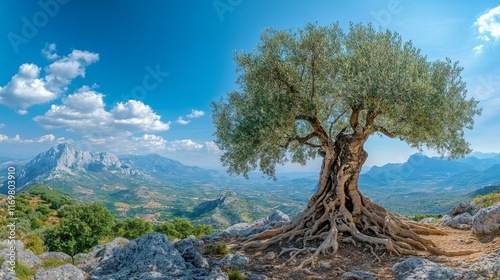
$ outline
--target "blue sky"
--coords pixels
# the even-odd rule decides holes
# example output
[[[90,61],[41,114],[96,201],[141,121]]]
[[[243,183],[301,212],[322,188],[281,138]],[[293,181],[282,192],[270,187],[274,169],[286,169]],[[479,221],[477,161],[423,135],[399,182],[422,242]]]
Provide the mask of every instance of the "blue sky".
[[[475,151],[500,153],[500,1],[412,1],[408,0],[362,1],[259,1],[237,0],[177,1],[41,0],[28,5],[23,1],[1,1],[0,36],[0,156],[29,157],[61,142],[69,142],[78,147],[96,151],[107,151],[119,154],[138,154],[157,153],[193,165],[217,168],[220,153],[214,145],[213,127],[210,115],[210,102],[237,88],[235,84],[236,74],[232,55],[235,50],[251,50],[258,42],[262,29],[272,26],[277,29],[302,27],[308,22],[317,22],[323,26],[338,20],[344,29],[351,22],[373,23],[400,33],[405,40],[410,40],[433,60],[447,57],[459,61],[464,68],[463,77],[468,85],[469,95],[479,99],[484,110],[482,116],[476,119],[475,129],[465,134]],[[366,145],[369,156],[367,166],[402,161],[416,151],[407,147],[406,143],[374,136]],[[308,168],[316,168],[319,162],[312,162]]]

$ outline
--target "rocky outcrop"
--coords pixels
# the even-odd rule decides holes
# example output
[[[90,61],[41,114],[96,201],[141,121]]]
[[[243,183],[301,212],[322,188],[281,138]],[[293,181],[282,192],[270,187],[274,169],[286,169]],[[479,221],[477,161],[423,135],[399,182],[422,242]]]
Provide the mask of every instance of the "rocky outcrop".
[[[495,234],[500,235],[500,203],[497,203],[496,205],[481,209],[476,213],[472,219],[472,230],[475,234],[484,236],[485,235],[491,235]]]
[[[202,252],[201,247],[203,245],[203,241],[197,239],[193,236],[190,236],[185,239],[175,242],[174,246],[181,255],[185,261],[191,263],[194,267],[201,268],[208,268],[209,266],[208,260],[202,256]]]
[[[441,224],[447,226],[458,229],[470,229],[472,226],[472,216],[477,212],[478,208],[472,201],[466,201],[459,204],[447,212],[447,214],[441,218]]]
[[[94,247],[88,254],[78,254],[74,256],[75,263],[78,263],[78,267],[84,271],[84,272],[89,273],[95,269],[100,263],[105,261],[113,256],[118,250],[124,246],[130,241],[124,238],[115,238],[112,242]]]
[[[114,252],[114,254],[106,260],[100,263],[91,273],[89,279],[94,280],[129,279],[141,279],[145,280],[152,279],[177,279],[181,280],[202,279],[222,280],[228,278],[227,274],[221,272],[198,268],[183,259],[181,255],[165,235],[158,233],[152,233],[140,238],[131,241],[121,248]]]
[[[224,268],[237,269],[243,269],[248,265],[249,261],[248,257],[242,256],[238,254],[230,254],[225,256],[219,261],[219,265]]]
[[[12,253],[11,249],[10,251],[11,246],[16,247],[16,261],[17,261],[31,268],[34,268],[42,264],[42,260],[37,256],[29,249],[24,250],[24,245],[20,240],[16,240],[14,244],[11,245],[8,240],[4,240],[4,241],[0,243],[1,247],[6,248],[1,250],[0,251],[0,257],[7,261],[10,257]]]
[[[71,261],[71,256],[70,256],[67,254],[60,252],[45,252],[43,253],[38,255],[38,257],[44,261],[50,259],[54,259],[60,261]]]
[[[250,235],[256,234],[264,231],[279,223],[282,223],[290,221],[290,218],[285,214],[278,210],[276,210],[267,217],[257,220],[252,223],[242,223],[236,224],[226,229],[220,233],[220,235],[212,237],[207,237],[210,239],[217,239],[223,237],[246,237]]]
[[[392,270],[396,280],[468,280],[479,280],[494,279],[493,276],[498,276],[498,272],[500,272],[500,250],[498,254],[499,255],[483,256],[478,259],[471,265],[469,265],[458,263],[459,268],[452,268],[440,265],[428,260],[420,258],[410,258],[393,266]]]
[[[68,280],[84,280],[84,273],[79,269],[71,264],[65,264],[59,267],[48,269],[47,270],[41,269],[37,271],[33,279],[34,280],[63,280],[61,279]]]

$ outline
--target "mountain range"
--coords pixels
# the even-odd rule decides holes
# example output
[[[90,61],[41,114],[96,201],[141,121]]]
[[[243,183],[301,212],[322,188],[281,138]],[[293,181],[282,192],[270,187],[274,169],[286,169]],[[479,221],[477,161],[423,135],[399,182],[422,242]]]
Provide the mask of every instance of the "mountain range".
[[[194,219],[212,220],[216,223],[231,223],[248,221],[265,216],[274,209],[278,209],[290,215],[294,215],[303,208],[314,191],[317,183],[317,173],[298,173],[279,176],[279,181],[271,181],[258,178],[247,180],[220,172],[187,165],[158,155],[137,155],[117,156],[110,153],[96,153],[78,149],[68,144],[60,144],[26,161],[16,161],[6,158],[0,158],[0,182],[5,181],[6,169],[10,164],[17,167],[17,184],[19,192],[37,182],[48,184],[77,198],[82,201],[95,201],[102,202],[119,216],[128,217],[139,216],[152,221],[165,220],[178,216]],[[393,163],[378,167],[374,166],[367,172],[360,175],[359,184],[361,191],[376,202],[389,209],[403,214],[430,213],[441,213],[460,200],[467,199],[469,194],[483,187],[500,183],[500,154],[481,154],[455,160],[444,160],[415,153],[405,163]],[[0,188],[0,192],[6,193],[5,183]]]

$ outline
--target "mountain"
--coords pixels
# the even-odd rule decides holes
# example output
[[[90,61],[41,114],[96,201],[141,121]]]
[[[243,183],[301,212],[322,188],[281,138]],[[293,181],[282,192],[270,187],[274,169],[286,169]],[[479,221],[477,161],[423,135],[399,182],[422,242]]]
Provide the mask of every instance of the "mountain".
[[[172,182],[181,183],[178,181],[185,182],[204,181],[216,179],[223,175],[218,172],[201,168],[194,166],[186,166],[178,161],[163,157],[156,154],[151,154],[149,155],[136,155],[120,157],[121,162],[130,166],[132,166],[141,172],[159,180],[167,182]]]

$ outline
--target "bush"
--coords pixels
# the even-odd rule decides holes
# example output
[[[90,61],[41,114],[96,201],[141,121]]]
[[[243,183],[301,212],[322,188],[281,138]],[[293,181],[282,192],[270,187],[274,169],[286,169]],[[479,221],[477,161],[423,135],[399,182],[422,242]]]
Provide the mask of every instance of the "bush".
[[[198,225],[194,227],[191,222],[185,219],[178,218],[174,218],[174,222],[166,222],[161,224],[157,226],[155,230],[160,233],[162,233],[166,235],[172,240],[176,238],[181,239],[185,238],[190,235],[193,235],[198,238],[204,235],[211,234],[212,230],[212,227],[207,225]]]
[[[117,237],[122,237],[130,240],[142,237],[142,236],[153,231],[152,225],[148,222],[138,218],[130,218],[117,222],[113,227],[113,234]]]
[[[474,203],[480,208],[486,208],[495,205],[499,202],[500,202],[500,189],[497,190],[485,195],[481,195],[474,198]]]
[[[442,218],[443,215],[441,214],[418,214],[416,215],[408,216],[408,219],[418,222],[419,222],[425,218],[435,218],[437,219]]]
[[[223,256],[227,255],[231,253],[226,244],[210,244],[205,247],[205,254],[207,254],[213,256]]]
[[[37,234],[33,233],[29,233],[27,237],[28,238],[28,242],[26,244],[26,248],[31,250],[33,253],[37,255],[43,253],[44,251],[43,245],[44,245],[42,240]]]
[[[36,271],[27,266],[24,265],[16,261],[16,264],[14,269],[16,277],[20,279],[21,280],[26,280],[33,279],[31,278],[35,275]]]
[[[50,258],[43,260],[43,262],[42,267],[45,269],[55,268],[71,262],[70,260],[62,260],[55,258]]]
[[[248,280],[248,278],[243,276],[243,275],[240,271],[236,270],[233,270],[229,269],[225,272],[228,274],[229,280]]]

